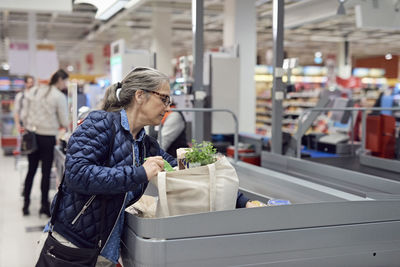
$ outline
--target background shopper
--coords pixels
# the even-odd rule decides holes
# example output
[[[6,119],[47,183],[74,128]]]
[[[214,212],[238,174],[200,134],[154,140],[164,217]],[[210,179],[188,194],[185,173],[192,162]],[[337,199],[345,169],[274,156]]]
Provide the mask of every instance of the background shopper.
[[[30,89],[34,87],[34,77],[29,75],[28,75],[24,77],[24,88],[20,92],[16,94],[14,104],[14,121],[16,126],[17,132],[18,133],[22,132],[21,131],[21,127],[24,125],[23,124],[21,117],[24,102],[25,94],[29,93]]]
[[[188,147],[186,136],[186,122],[183,113],[179,111],[168,111],[164,116],[161,123],[162,125],[160,132],[161,139],[160,141],[160,145],[167,153],[171,155],[175,158],[177,157],[176,150],[180,148]],[[170,108],[175,108],[176,106],[173,102]]]
[[[41,161],[42,176],[41,185],[41,207],[38,214],[44,214],[50,217],[50,210],[48,196],[51,170],[53,159],[54,147],[56,143],[56,137],[60,127],[67,127],[67,99],[61,92],[66,86],[68,75],[64,70],[60,69],[51,76],[49,86],[34,88],[25,95],[24,102],[24,108],[22,111],[23,124],[26,129],[35,133],[38,149],[32,153],[28,155],[29,167],[24,186],[24,198],[23,215],[29,215],[30,196],[34,177],[38,167],[39,161]]]

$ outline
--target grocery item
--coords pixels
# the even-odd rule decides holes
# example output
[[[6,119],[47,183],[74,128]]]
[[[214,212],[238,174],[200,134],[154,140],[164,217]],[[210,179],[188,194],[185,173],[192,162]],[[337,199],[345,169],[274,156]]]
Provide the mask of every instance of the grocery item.
[[[167,172],[175,171],[173,167],[164,159],[163,162],[164,160],[164,170]],[[144,158],[144,160],[147,160],[147,158]]]
[[[285,205],[289,205],[292,203],[288,200],[278,199],[270,199],[267,203],[268,206],[274,206]]]
[[[268,206],[266,204],[261,202],[257,200],[254,200],[250,202],[258,207],[263,207]]]
[[[168,172],[174,171],[173,167],[165,160],[164,161],[164,169],[167,173]]]

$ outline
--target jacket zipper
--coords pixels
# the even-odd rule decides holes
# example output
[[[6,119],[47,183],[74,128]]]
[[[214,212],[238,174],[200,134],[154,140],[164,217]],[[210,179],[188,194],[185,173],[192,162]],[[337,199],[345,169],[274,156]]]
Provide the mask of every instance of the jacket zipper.
[[[71,223],[73,226],[82,214],[83,215],[85,211],[91,204],[96,196],[97,195],[92,195],[90,198],[85,204],[81,210]]]
[[[124,210],[124,206],[126,199],[128,193],[125,193],[124,200],[119,212],[118,216],[111,231],[106,240],[106,242],[104,242],[104,245],[100,252],[101,253],[102,253],[106,245],[109,240],[110,237],[113,232],[118,221],[120,217],[122,210]]]

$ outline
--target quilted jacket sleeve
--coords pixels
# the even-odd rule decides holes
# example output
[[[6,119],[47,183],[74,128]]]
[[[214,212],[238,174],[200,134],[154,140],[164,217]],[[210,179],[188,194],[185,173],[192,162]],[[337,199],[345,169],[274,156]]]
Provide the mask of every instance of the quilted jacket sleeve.
[[[107,161],[108,151],[113,133],[112,128],[113,118],[112,114],[104,111],[96,111],[91,113],[72,135],[69,141],[65,165],[66,169],[65,182],[68,188],[82,194],[117,194],[135,190],[139,185],[148,182],[147,177],[143,166],[137,167],[128,164],[123,166],[113,167],[109,167],[101,166]],[[127,151],[132,147],[125,147],[120,144],[118,140],[118,130],[116,130],[116,137],[111,159],[111,165],[115,163],[115,158],[127,156]]]
[[[146,136],[146,142],[148,147],[147,147],[149,154],[149,156],[163,156],[161,157],[165,160],[173,167],[177,166],[177,162],[175,158],[166,152],[162,149],[161,149],[159,144],[157,140],[154,138],[150,136]]]
[[[166,152],[162,149],[160,147],[160,154],[162,157],[164,159],[173,167],[177,166],[177,160],[172,156]]]

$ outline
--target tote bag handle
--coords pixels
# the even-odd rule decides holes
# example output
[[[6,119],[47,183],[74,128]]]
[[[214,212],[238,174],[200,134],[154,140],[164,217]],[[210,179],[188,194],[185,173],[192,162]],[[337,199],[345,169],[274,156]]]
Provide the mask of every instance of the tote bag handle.
[[[157,178],[157,184],[159,195],[159,199],[160,207],[162,212],[165,216],[169,216],[170,212],[169,211],[167,198],[166,185],[166,173],[165,171],[163,172],[159,172]]]
[[[214,211],[216,210],[215,208],[216,190],[216,176],[215,171],[216,171],[215,167],[215,163],[213,164],[208,164],[209,176],[209,185],[210,203],[210,211]]]

